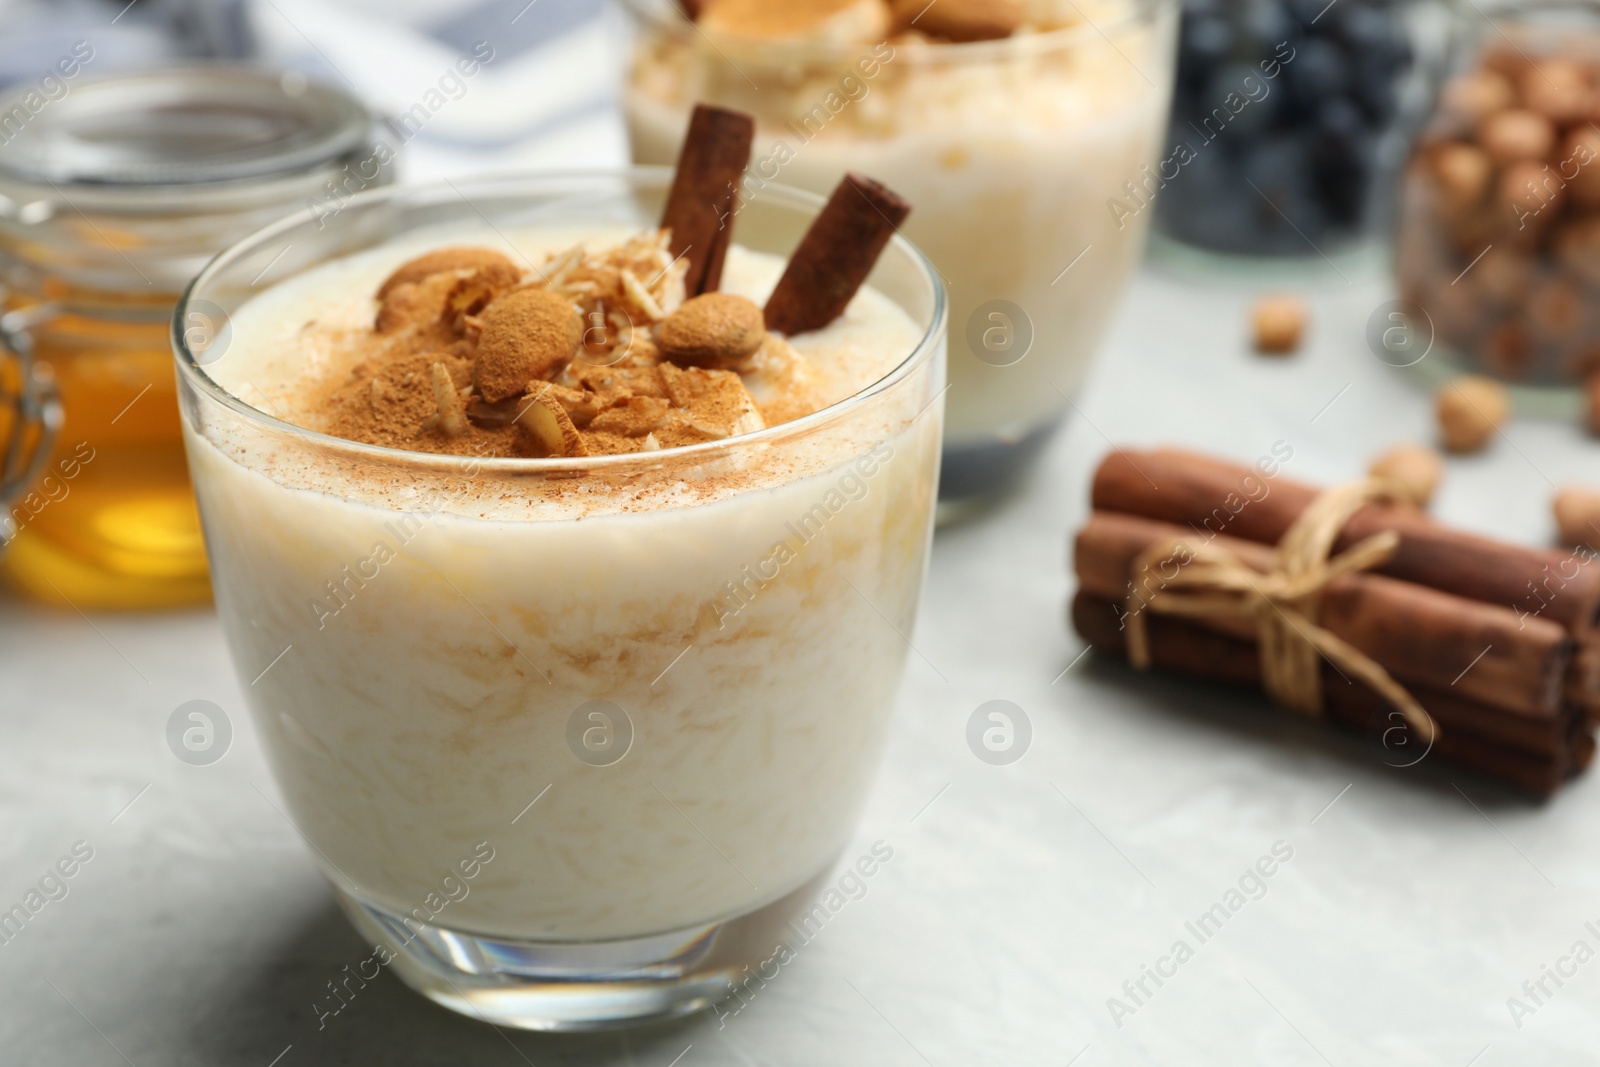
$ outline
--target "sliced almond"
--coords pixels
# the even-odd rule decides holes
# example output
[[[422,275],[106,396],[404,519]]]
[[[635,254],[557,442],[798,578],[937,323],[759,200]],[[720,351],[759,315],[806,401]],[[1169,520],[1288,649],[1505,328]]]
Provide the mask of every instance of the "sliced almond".
[[[671,404],[664,398],[633,396],[619,401],[593,417],[588,428],[594,431],[613,433],[629,437],[640,437],[649,434],[661,424],[671,408]]]
[[[432,386],[437,412],[431,421],[434,427],[447,436],[458,437],[468,429],[465,400],[454,384],[448,370],[442,362],[434,362],[431,366]]]
[[[697,368],[681,369],[670,363],[663,363],[659,368],[665,387],[682,423],[709,437],[718,439],[759,430],[765,427],[765,422],[756,404],[737,374],[729,371]]]
[[[544,456],[582,456],[588,453],[581,436],[566,411],[547,389],[526,398],[528,402],[516,421],[528,434]]]

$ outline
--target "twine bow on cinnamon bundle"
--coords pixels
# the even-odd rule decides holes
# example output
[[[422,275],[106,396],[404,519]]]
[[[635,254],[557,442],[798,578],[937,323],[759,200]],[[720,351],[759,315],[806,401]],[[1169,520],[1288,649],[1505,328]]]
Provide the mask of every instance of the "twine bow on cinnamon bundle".
[[[1254,617],[1258,637],[1262,686],[1276,704],[1308,717],[1321,717],[1324,707],[1320,661],[1324,657],[1340,671],[1367,684],[1400,714],[1422,743],[1431,746],[1439,737],[1439,726],[1417,700],[1371,657],[1318,623],[1321,592],[1328,583],[1343,574],[1371,569],[1392,558],[1401,541],[1394,529],[1373,534],[1330,559],[1329,553],[1348,520],[1368,503],[1395,499],[1392,490],[1379,478],[1337,486],[1317,496],[1279,540],[1276,567],[1265,573],[1250,567],[1231,551],[1208,542],[1195,547],[1184,536],[1152,544],[1135,558],[1129,577],[1136,580],[1181,552],[1189,555],[1172,578],[1161,573],[1161,588],[1130,591],[1125,606],[1127,659],[1137,668],[1145,671],[1153,665],[1145,611],[1203,618]]]

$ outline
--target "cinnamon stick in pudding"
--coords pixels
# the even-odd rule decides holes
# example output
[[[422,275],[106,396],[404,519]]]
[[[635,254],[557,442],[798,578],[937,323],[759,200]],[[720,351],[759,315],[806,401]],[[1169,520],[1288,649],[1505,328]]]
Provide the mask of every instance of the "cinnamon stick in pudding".
[[[729,241],[728,237],[745,167],[749,162],[754,134],[753,118],[743,113],[701,104],[694,108],[662,218],[662,226],[670,230],[669,250],[674,257],[683,256],[688,266],[685,278],[686,296],[693,297],[718,288]]]
[[[856,174],[845,175],[791,257],[764,309],[766,328],[789,336],[822,328],[840,316],[866,278],[892,236],[909,213],[911,205],[881,184]]]
[[[1600,562],[1570,553],[1515,545],[1445,527],[1413,508],[1369,504],[1349,521],[1335,546],[1335,552],[1383,530],[1396,530],[1402,538],[1396,555],[1376,569],[1379,573],[1512,610],[1522,618],[1552,620],[1579,636],[1594,630],[1600,610]],[[1093,478],[1092,500],[1094,508],[1128,513],[1259,542],[1276,543],[1319,491],[1280,474],[1267,478],[1259,470],[1177,450],[1166,449],[1140,452],[1115,451],[1104,460]]]
[[[1509,783],[1543,798],[1552,794],[1593,756],[1587,734],[1574,729],[1575,714],[1568,710],[1550,721],[1519,719],[1450,694],[1417,688],[1410,692],[1440,725],[1440,737],[1428,757],[1455,763]],[[1240,685],[1259,686],[1261,678],[1257,645],[1171,616],[1153,616],[1147,620],[1153,666],[1190,677]],[[1337,723],[1372,736],[1392,726],[1387,703],[1357,680],[1346,680],[1325,663],[1322,671],[1326,717]],[[1101,652],[1126,657],[1126,631],[1120,627],[1120,605],[1079,592],[1071,604],[1072,625],[1085,642]],[[1396,759],[1410,759],[1403,748],[1390,747]]]
[[[1405,686],[1415,684],[1448,691],[1521,717],[1552,718],[1561,708],[1574,644],[1562,626],[1541,618],[1520,618],[1510,610],[1372,573],[1358,572],[1337,576],[1321,590],[1319,624],[1370,657]],[[1074,566],[1082,592],[1119,603],[1129,598],[1131,579],[1134,611],[1155,612],[1138,606],[1140,598],[1154,596],[1181,567],[1184,555],[1132,574],[1138,556],[1154,545],[1182,539],[1191,553],[1204,543],[1233,554],[1249,567],[1266,574],[1276,566],[1277,552],[1272,547],[1222,535],[1209,539],[1187,528],[1130,515],[1095,511],[1075,541]],[[1190,620],[1207,629],[1254,641],[1258,626],[1252,616],[1194,618]]]

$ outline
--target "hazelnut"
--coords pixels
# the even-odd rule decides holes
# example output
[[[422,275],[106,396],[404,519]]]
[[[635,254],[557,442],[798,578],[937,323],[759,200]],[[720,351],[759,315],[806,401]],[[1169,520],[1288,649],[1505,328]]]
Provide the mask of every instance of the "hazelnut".
[[[417,283],[432,275],[450,272],[472,272],[484,275],[489,283],[498,288],[505,288],[515,284],[521,278],[521,271],[504,255],[494,250],[480,247],[449,247],[432,251],[404,263],[388,276],[377,291],[377,297],[381,302],[395,288],[401,285]]]
[[[1441,339],[1452,344],[1476,346],[1479,331],[1484,327],[1486,310],[1485,303],[1467,283],[1473,277],[1470,272],[1458,284],[1453,282],[1453,277],[1447,273],[1439,274],[1425,287],[1423,297],[1419,300],[1430,316]]]
[[[1473,207],[1481,203],[1488,187],[1493,167],[1488,156],[1476,146],[1462,143],[1449,143],[1440,146],[1433,155],[1432,164],[1433,173],[1445,206],[1453,212]]]
[[[1532,160],[1522,160],[1510,164],[1502,171],[1497,192],[1500,229],[1505,236],[1522,243],[1532,243],[1557,214],[1564,198],[1563,184],[1548,165]]]
[[[1396,446],[1376,457],[1369,467],[1369,475],[1390,481],[1402,499],[1419,507],[1427,507],[1442,477],[1444,460],[1436,450],[1419,444],[1406,443]]]
[[[1600,131],[1586,124],[1575,129],[1568,137],[1563,147],[1558,167],[1560,174],[1567,182],[1569,194],[1576,203],[1583,207],[1600,207]]]
[[[1509,79],[1512,84],[1516,84],[1531,66],[1531,62],[1524,53],[1517,49],[1496,48],[1483,54],[1481,60],[1482,68],[1497,73]]]
[[[1484,337],[1481,355],[1485,368],[1495,374],[1505,378],[1520,379],[1527,376],[1533,355],[1533,346],[1527,327],[1519,320],[1506,320],[1495,324]]]
[[[482,314],[475,380],[481,398],[491,403],[522,393],[531,381],[548,378],[571,359],[582,340],[583,326],[577,310],[564,298],[543,288],[516,290],[492,302]]]
[[[1496,163],[1504,165],[1521,160],[1541,160],[1548,155],[1554,143],[1556,132],[1552,123],[1539,113],[1524,109],[1513,109],[1494,114],[1485,120],[1480,131],[1479,141]]]
[[[766,336],[762,309],[744,297],[722,292],[709,292],[685,301],[680,307],[658,323],[655,329],[655,338],[665,358],[684,365],[721,366],[738,363],[756,352]]]
[[[1490,114],[1513,106],[1516,102],[1516,91],[1512,83],[1504,74],[1491,70],[1477,70],[1454,79],[1444,87],[1442,98],[1445,109],[1474,127]]]
[[[955,42],[967,42],[1007,38],[1014,34],[1026,19],[1026,11],[1021,0],[941,0],[931,4],[926,0],[891,0],[893,23],[897,31],[917,31],[934,38]]]
[[[1562,265],[1591,285],[1600,286],[1600,214],[1569,216],[1555,238],[1555,256]]]
[[[1582,287],[1573,279],[1559,276],[1536,285],[1527,303],[1526,315],[1530,328],[1537,338],[1564,343],[1571,340],[1580,330],[1585,319],[1586,297]]]
[[[1285,354],[1292,352],[1299,346],[1308,316],[1306,305],[1299,297],[1287,294],[1271,294],[1257,299],[1252,309],[1252,319],[1254,343],[1257,350],[1264,353]]]
[[[1590,374],[1585,384],[1586,414],[1587,429],[1592,435],[1600,436],[1600,370]]]
[[[1473,284],[1485,295],[1501,304],[1516,304],[1525,296],[1533,276],[1533,259],[1526,254],[1509,248],[1495,247],[1487,251],[1462,279],[1462,284]]]
[[[1570,60],[1547,58],[1522,73],[1520,80],[1522,97],[1527,107],[1544,115],[1555,123],[1564,124],[1574,122],[1586,116],[1591,109],[1593,94],[1586,72],[1581,65]]]
[[[1600,493],[1584,488],[1570,486],[1560,489],[1553,501],[1553,511],[1560,539],[1566,545],[1600,549]]]
[[[1444,447],[1451,452],[1468,453],[1481,450],[1508,416],[1510,411],[1509,398],[1503,386],[1494,380],[1478,376],[1462,376],[1443,386],[1435,395],[1436,414]]]

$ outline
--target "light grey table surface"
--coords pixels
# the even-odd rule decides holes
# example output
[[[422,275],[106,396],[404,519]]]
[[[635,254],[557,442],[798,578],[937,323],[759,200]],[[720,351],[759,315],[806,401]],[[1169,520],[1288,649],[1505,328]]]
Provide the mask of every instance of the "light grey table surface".
[[[1075,416],[1026,490],[986,519],[940,533],[887,756],[848,856],[884,840],[894,857],[747,1007],[632,1033],[570,1038],[502,1032],[430,1005],[385,974],[319,1030],[312,1005],[343,966],[366,956],[277,801],[214,613],[90,617],[0,601],[0,908],[8,907],[80,840],[94,855],[16,939],[0,946],[0,1063],[46,1067],[544,1064],[902,1064],[1431,1065],[1590,1064],[1600,1057],[1600,962],[1586,961],[1533,1013],[1514,1021],[1506,1001],[1582,942],[1600,950],[1600,853],[1600,780],[1592,774],[1543,807],[1428,763],[1402,772],[1378,765],[1363,744],[1230,691],[1142,676],[1085,655],[1065,624],[1067,534],[1085,517],[1088,475],[1109,444],[1176,442],[1249,459],[1283,440],[1295,449],[1286,473],[1319,482],[1355,475],[1373,451],[1400,437],[1428,438],[1428,404],[1418,386],[1368,354],[1362,329],[1386,288],[1376,275],[1310,285],[1315,320],[1306,350],[1284,361],[1250,355],[1243,338],[1251,284],[1180,279],[1148,269],[1133,287]],[[1509,538],[1548,540],[1550,483],[1600,475],[1600,448],[1567,425],[1518,421],[1486,456],[1452,462],[1437,509],[1447,520]],[[230,752],[211,767],[185,766],[166,747],[163,728],[176,705],[200,697],[224,707],[236,731]],[[979,762],[964,741],[968,715],[991,698],[1020,704],[1034,729],[1026,757],[1006,768]],[[1277,844],[1293,856],[1204,944],[1185,929]],[[1107,1003],[1182,939],[1195,951],[1134,1013],[1114,1020]]]

